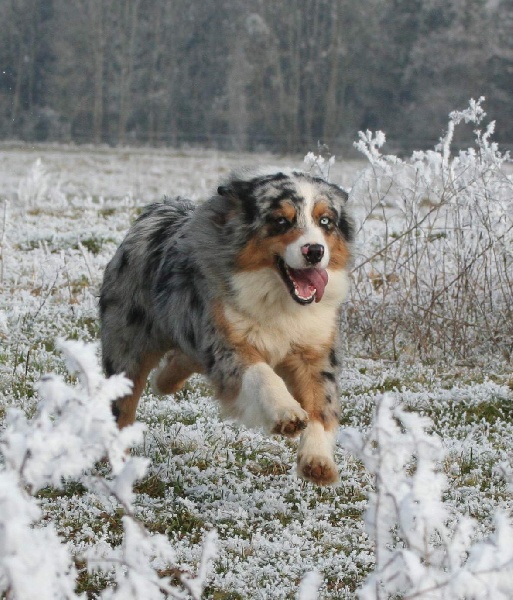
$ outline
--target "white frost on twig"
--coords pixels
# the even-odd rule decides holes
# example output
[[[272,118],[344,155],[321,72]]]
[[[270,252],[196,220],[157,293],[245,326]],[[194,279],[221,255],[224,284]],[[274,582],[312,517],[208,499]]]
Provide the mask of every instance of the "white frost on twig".
[[[339,436],[339,442],[362,461],[374,480],[375,491],[371,494],[365,516],[365,522],[368,533],[375,541],[376,566],[358,593],[360,600],[383,600],[397,596],[407,600],[452,600],[456,598],[479,598],[507,600],[513,596],[513,526],[504,515],[497,515],[494,534],[483,542],[473,542],[477,523],[472,518],[453,513],[443,501],[443,493],[447,484],[440,467],[445,452],[441,441],[434,433],[428,433],[433,424],[426,418],[397,406],[393,394],[386,394],[378,402],[373,423],[366,436],[354,429],[343,430]]]
[[[130,456],[127,452],[132,445],[141,441],[143,427],[137,424],[119,431],[111,411],[111,401],[130,392],[132,383],[123,376],[103,377],[96,356],[96,346],[79,342],[59,340],[57,346],[64,353],[69,370],[78,375],[78,384],[70,385],[59,375],[47,375],[41,379],[38,390],[41,399],[36,416],[30,421],[21,410],[13,409],[8,410],[5,429],[0,437],[0,593],[19,600],[60,598],[74,600],[80,598],[75,592],[77,572],[66,544],[61,542],[52,524],[40,527],[41,512],[36,500],[25,489],[35,492],[48,485],[59,488],[72,476],[96,491],[115,499],[124,510],[123,522],[124,534],[122,545],[113,549],[100,545],[84,555],[90,569],[115,568],[116,586],[103,592],[101,598],[124,600],[154,600],[168,598],[200,598],[215,554],[215,532],[207,535],[197,577],[184,578],[182,586],[173,585],[168,577],[162,577],[155,564],[173,567],[176,555],[166,536],[150,534],[133,513],[134,483],[146,473],[148,459]],[[112,468],[110,479],[84,474],[104,457],[108,458]]]

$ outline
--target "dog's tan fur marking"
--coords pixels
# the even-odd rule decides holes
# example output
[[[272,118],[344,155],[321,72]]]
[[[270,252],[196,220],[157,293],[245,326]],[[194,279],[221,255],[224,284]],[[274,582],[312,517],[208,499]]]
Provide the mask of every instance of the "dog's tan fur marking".
[[[284,201],[279,208],[273,211],[272,215],[276,218],[283,217],[288,218],[289,222],[293,222],[296,217],[296,208],[289,202]]]
[[[314,206],[312,213],[315,222],[318,222],[322,216],[328,216],[333,219],[336,215],[335,211],[333,210],[325,200],[318,200]]]
[[[334,437],[339,424],[339,416],[336,406],[331,405],[327,397],[322,372],[329,369],[329,351],[333,344],[327,343],[314,347],[306,346],[296,349],[277,366],[276,371],[283,379],[294,397],[308,414],[308,424],[301,437],[300,446],[298,454],[298,475],[319,485],[326,485],[334,483],[338,480],[338,471],[333,459]]]
[[[161,352],[157,354],[153,353],[145,356],[141,361],[138,374],[131,377],[133,384],[132,393],[115,401],[116,408],[119,412],[117,419],[117,423],[120,429],[125,427],[134,423],[136,415],[137,406],[141,395],[144,390],[149,373],[158,363],[162,356]]]
[[[295,437],[305,428],[308,418],[307,413],[292,396],[287,389],[284,383],[269,365],[272,361],[273,357],[268,348],[264,345],[255,346],[248,342],[248,336],[243,329],[237,328],[226,316],[226,308],[219,304],[214,311],[214,318],[218,327],[231,344],[236,350],[238,355],[247,366],[239,388],[227,390],[218,390],[218,398],[224,402],[223,410],[226,416],[233,416],[250,426],[262,426],[268,431],[281,434],[289,437]]]
[[[172,350],[165,356],[163,364],[161,363],[152,380],[152,385],[156,392],[160,394],[174,394],[180,389],[188,378],[193,374],[202,372],[202,367],[188,356],[179,350]]]
[[[335,269],[345,269],[349,263],[350,253],[347,245],[343,239],[336,234],[331,234],[326,237],[330,253],[330,260],[329,267]]]
[[[276,372],[283,378],[292,394],[307,412],[310,420],[320,422],[327,431],[332,430],[338,426],[338,414],[334,407],[328,405],[322,381],[322,371],[328,368],[331,343],[315,347],[305,347],[298,349],[286,357],[276,368]]]
[[[242,250],[237,257],[236,266],[237,271],[253,271],[268,267],[275,268],[275,255],[283,256],[286,247],[300,237],[301,231],[293,229],[279,236],[267,237],[256,236],[251,239]]]

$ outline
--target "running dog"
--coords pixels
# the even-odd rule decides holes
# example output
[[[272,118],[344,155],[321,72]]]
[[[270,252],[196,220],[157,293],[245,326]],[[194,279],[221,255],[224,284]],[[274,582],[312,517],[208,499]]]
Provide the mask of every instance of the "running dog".
[[[282,172],[246,171],[234,174],[207,202],[197,205],[180,198],[149,205],[136,220],[107,267],[100,295],[101,334],[104,370],[108,376],[122,372],[133,381],[132,394],[116,401],[113,410],[120,428],[135,421],[136,408],[150,371],[159,365],[152,382],[157,393],[172,394],[178,390],[192,373],[202,373],[209,379],[226,417],[237,418],[244,424],[289,437],[300,436],[298,455],[298,475],[319,485],[332,484],[339,479],[333,454],[339,419],[337,382],[340,364],[338,347],[340,309],[348,289],[348,271],[353,225],[346,211],[347,193],[337,186],[300,171]]]

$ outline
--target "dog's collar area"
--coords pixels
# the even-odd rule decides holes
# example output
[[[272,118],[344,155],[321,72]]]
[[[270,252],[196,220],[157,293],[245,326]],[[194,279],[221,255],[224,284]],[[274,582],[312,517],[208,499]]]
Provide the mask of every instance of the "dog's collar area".
[[[313,301],[318,302],[322,299],[328,280],[328,274],[325,269],[317,268],[294,269],[288,266],[282,258],[277,255],[276,260],[278,270],[292,298],[300,304],[305,305],[312,303]]]

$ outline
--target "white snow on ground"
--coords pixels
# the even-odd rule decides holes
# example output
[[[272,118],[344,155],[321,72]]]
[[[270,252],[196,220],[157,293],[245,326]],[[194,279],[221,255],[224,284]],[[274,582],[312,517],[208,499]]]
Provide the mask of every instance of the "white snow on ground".
[[[359,460],[341,448],[336,451],[342,479],[339,487],[322,489],[298,480],[294,473],[295,443],[219,420],[217,409],[204,382],[198,376],[175,398],[160,399],[146,392],[138,415],[146,428],[143,442],[134,452],[149,459],[150,465],[145,479],[136,488],[135,513],[149,531],[168,535],[176,554],[176,568],[194,574],[200,559],[205,532],[217,529],[217,556],[204,598],[297,598],[304,574],[314,571],[321,575],[320,598],[355,598],[357,589],[375,566],[373,544],[365,530],[363,516],[373,481]],[[38,399],[35,383],[50,371],[69,377],[55,339],[97,340],[97,295],[104,268],[140,207],[165,195],[183,195],[199,201],[214,190],[220,178],[240,165],[260,163],[302,168],[302,157],[238,155],[211,151],[5,146],[0,148],[0,417],[8,407],[20,407],[29,417],[35,414]],[[342,425],[367,432],[375,405],[383,392],[392,391],[403,406],[430,417],[446,452],[440,467],[450,482],[443,498],[451,510],[478,518],[477,538],[487,536],[493,528],[493,516],[499,510],[511,515],[513,504],[507,473],[513,446],[513,379],[506,365],[495,357],[483,358],[480,365],[447,363],[426,365],[410,360],[401,363],[374,359],[348,347],[341,380]],[[112,573],[87,575],[81,557],[94,547],[115,548],[121,541],[121,512],[114,498],[110,504],[74,481],[61,492],[46,488],[38,494],[43,524],[51,521],[76,558],[82,589],[94,594],[113,581]],[[363,162],[338,162],[331,167],[330,180],[349,188],[359,179]],[[319,580],[312,574],[302,585],[302,598],[312,598]]]

